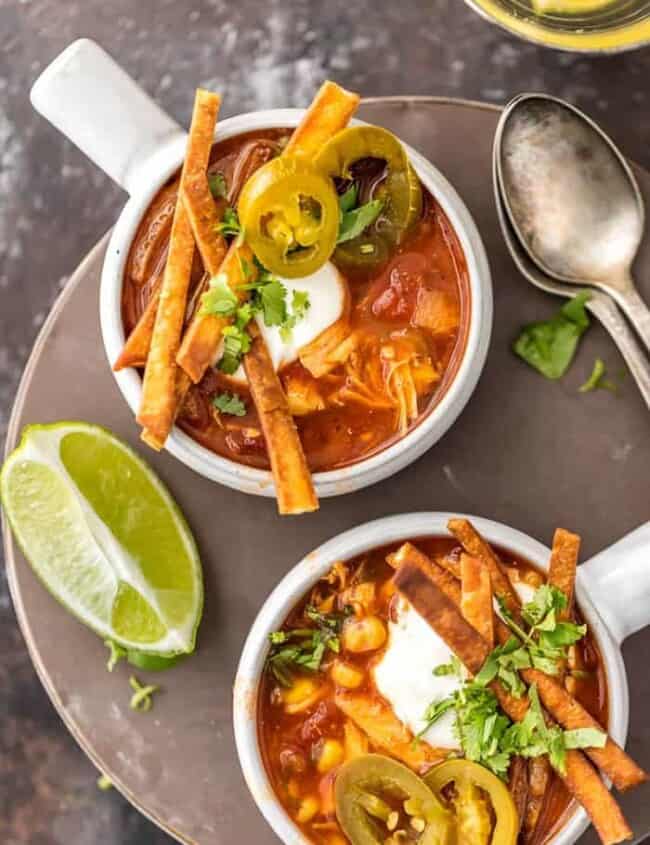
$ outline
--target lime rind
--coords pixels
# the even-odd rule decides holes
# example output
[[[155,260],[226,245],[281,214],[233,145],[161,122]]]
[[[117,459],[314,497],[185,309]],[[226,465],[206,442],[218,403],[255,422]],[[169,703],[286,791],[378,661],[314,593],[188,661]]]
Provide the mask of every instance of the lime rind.
[[[185,519],[165,486],[141,458],[128,446],[103,427],[81,422],[60,422],[52,424],[28,426],[24,431],[19,445],[7,459],[0,473],[0,498],[17,541],[36,574],[46,587],[72,614],[102,637],[111,639],[122,647],[149,654],[168,657],[193,651],[203,606],[203,586],[201,565],[196,545]],[[187,562],[191,568],[192,602],[184,626],[167,627],[164,636],[149,643],[118,635],[111,626],[106,607],[81,606],[78,596],[66,589],[43,562],[45,545],[42,538],[37,542],[14,505],[19,504],[23,517],[25,507],[30,508],[28,523],[36,518],[42,523],[43,510],[33,512],[38,505],[37,489],[26,492],[35,496],[32,502],[14,502],[21,488],[12,486],[12,476],[22,470],[29,476],[28,464],[45,468],[42,473],[65,501],[56,523],[57,533],[61,533],[61,525],[69,528],[64,518],[67,509],[77,530],[73,532],[91,561],[103,573],[105,580],[106,605],[112,607],[121,583],[131,586],[153,610],[160,620],[165,621],[157,596],[144,578],[137,562],[127,553],[79,490],[61,459],[60,448],[63,438],[72,432],[91,435],[119,450],[141,471],[181,539]],[[50,547],[56,534],[51,523],[47,527],[46,538]],[[67,562],[59,555],[59,561],[64,569]]]

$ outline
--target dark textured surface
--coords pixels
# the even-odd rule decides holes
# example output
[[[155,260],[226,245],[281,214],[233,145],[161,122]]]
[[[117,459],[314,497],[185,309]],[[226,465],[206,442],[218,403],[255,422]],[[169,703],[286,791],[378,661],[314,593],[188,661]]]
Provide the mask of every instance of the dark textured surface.
[[[457,0],[392,4],[328,2],[240,3],[95,2],[73,3],[57,0],[0,1],[0,434],[3,438],[13,396],[29,349],[54,297],[80,258],[111,223],[124,198],[72,148],[31,111],[27,96],[29,86],[42,67],[72,39],[83,34],[97,38],[180,122],[188,121],[192,90],[199,82],[225,92],[225,114],[260,107],[305,104],[322,78],[328,75],[366,94],[442,94],[501,102],[520,89],[540,89],[569,98],[601,120],[632,158],[650,167],[650,51],[594,60],[554,53],[517,42],[476,17]],[[170,841],[114,794],[99,793],[94,786],[95,771],[60,723],[33,673],[3,585],[0,589],[0,839],[3,843],[141,845]],[[532,530],[525,503],[509,500],[508,490],[499,490],[493,516],[511,515],[520,527]],[[621,438],[621,466],[613,494],[628,495],[623,478],[629,450]],[[590,552],[611,536],[604,511]],[[485,454],[481,462],[481,471],[498,472],[498,456]],[[464,435],[470,439],[481,432],[466,419]],[[211,842],[233,838],[226,824]],[[602,506],[592,490],[595,507]]]

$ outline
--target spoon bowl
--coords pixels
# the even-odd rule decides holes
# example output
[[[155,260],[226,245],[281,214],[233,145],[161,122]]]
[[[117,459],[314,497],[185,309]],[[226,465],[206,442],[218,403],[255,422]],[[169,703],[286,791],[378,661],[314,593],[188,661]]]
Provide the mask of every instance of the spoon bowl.
[[[590,297],[585,304],[586,308],[597,317],[607,330],[619,349],[635,380],[646,405],[650,408],[650,363],[615,303],[606,294],[594,289],[590,289]],[[496,210],[502,233],[509,252],[518,270],[527,281],[546,292],[571,299],[577,293],[573,283],[558,281],[542,273],[521,244],[509,220],[500,188],[498,177],[497,153],[498,149],[495,142],[493,162],[493,174]]]
[[[503,113],[495,138],[495,172],[501,198],[511,225],[519,241],[531,260],[545,276],[570,285],[598,287],[617,301],[650,349],[650,312],[635,288],[631,275],[631,267],[643,235],[645,219],[643,200],[632,171],[619,150],[594,122],[576,108],[555,98],[537,94],[523,94],[512,100]]]

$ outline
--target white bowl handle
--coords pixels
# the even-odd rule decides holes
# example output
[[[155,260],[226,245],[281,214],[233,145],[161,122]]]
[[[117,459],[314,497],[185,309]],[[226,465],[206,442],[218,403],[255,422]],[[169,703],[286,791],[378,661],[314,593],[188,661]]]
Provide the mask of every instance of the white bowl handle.
[[[586,592],[614,638],[619,644],[628,636],[650,624],[650,522],[647,522],[579,567],[578,574],[580,585]]]
[[[183,131],[95,41],[80,38],[71,44],[43,71],[31,89],[31,100],[34,107],[115,181],[130,194],[135,193],[159,150]]]

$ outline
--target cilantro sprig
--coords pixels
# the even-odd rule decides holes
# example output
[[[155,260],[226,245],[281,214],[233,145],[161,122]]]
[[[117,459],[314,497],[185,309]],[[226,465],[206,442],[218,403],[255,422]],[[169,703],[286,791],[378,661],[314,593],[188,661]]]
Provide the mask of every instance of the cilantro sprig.
[[[237,393],[233,393],[223,392],[214,397],[212,404],[221,413],[242,417],[246,415],[246,406]]]
[[[287,304],[287,288],[255,259],[255,270],[245,261],[241,260],[240,265],[243,282],[240,290],[249,292],[249,299],[241,304],[235,292],[229,287],[226,275],[220,272],[211,279],[209,289],[203,294],[199,312],[201,316],[213,315],[225,318],[233,318],[233,323],[223,329],[224,347],[218,366],[221,371],[228,375],[234,374],[240,365],[242,357],[250,350],[251,340],[246,328],[252,319],[258,314],[262,315],[265,326],[278,326],[283,342],[289,342],[292,330],[299,321],[304,318],[310,306],[309,297],[307,291],[293,290],[290,310]]]
[[[378,217],[383,207],[383,200],[375,199],[358,206],[358,186],[353,182],[339,198],[340,220],[337,244],[349,241],[361,235]]]
[[[463,681],[458,689],[449,697],[432,702],[423,715],[425,726],[416,737],[417,741],[446,711],[455,710],[454,729],[466,757],[485,766],[502,778],[506,777],[512,756],[534,757],[546,754],[555,769],[564,774],[567,750],[603,746],[607,735],[596,729],[589,728],[564,731],[557,725],[546,723],[535,684],[527,689],[518,670],[534,667],[548,674],[556,675],[567,656],[567,649],[586,635],[587,627],[560,618],[567,608],[567,597],[552,585],[544,585],[536,590],[532,600],[524,605],[521,612],[522,624],[517,623],[501,601],[500,614],[513,633],[507,642],[493,649],[474,680],[467,680],[457,658],[433,669],[435,676],[455,674]],[[499,707],[497,699],[488,684],[497,679],[509,693],[517,698],[528,697],[529,708],[522,722],[512,723]]]
[[[327,651],[339,654],[340,648],[339,634],[344,620],[350,615],[351,609],[346,607],[343,612],[325,614],[318,611],[315,607],[308,605],[305,609],[304,615],[308,621],[313,622],[313,627],[296,628],[272,632],[269,636],[271,647],[266,666],[281,686],[289,687],[293,685],[296,671],[318,672]]]
[[[579,340],[591,323],[585,309],[585,304],[590,297],[590,292],[581,291],[561,308],[550,320],[534,322],[523,327],[513,346],[513,351],[521,358],[547,378],[553,380],[561,378],[569,367],[574,357]]]

